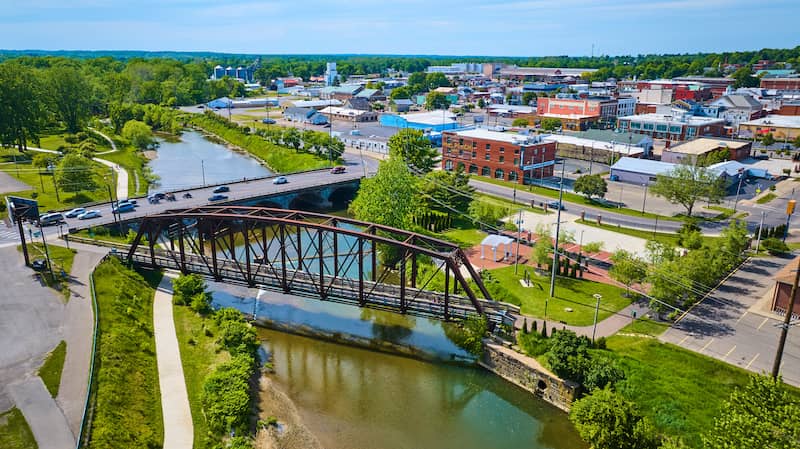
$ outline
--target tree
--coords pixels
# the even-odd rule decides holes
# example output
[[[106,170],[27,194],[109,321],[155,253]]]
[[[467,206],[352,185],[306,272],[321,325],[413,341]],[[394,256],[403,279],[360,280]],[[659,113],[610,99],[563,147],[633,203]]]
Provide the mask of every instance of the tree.
[[[427,94],[426,99],[425,106],[427,110],[445,109],[450,105],[449,101],[443,93],[434,91]]]
[[[522,101],[523,105],[530,105],[531,102],[536,98],[536,94],[533,92],[524,92],[522,96]]]
[[[416,72],[409,75],[407,82],[408,85],[424,85],[426,82],[426,74],[423,72]]]
[[[424,210],[433,210],[442,212],[450,215],[454,210],[466,214],[473,199],[474,188],[469,186],[469,176],[461,169],[455,171],[434,171],[427,173],[421,182],[420,187],[422,199],[425,203]]]
[[[207,287],[206,283],[203,278],[195,274],[190,274],[188,275],[181,275],[173,280],[172,285],[176,304],[189,304],[193,297],[198,294],[205,292]]]
[[[593,196],[603,197],[607,192],[607,184],[601,175],[594,174],[596,175],[581,175],[575,182],[573,188],[574,191],[582,194],[589,198]]]
[[[29,67],[13,62],[0,63],[0,109],[0,142],[4,145],[16,145],[19,151],[25,151],[29,140],[37,141],[37,135],[45,126],[47,115],[47,111],[44,99],[45,97],[40,86],[38,73]]]
[[[412,213],[417,210],[419,202],[416,187],[418,180],[409,170],[404,161],[397,157],[390,157],[389,159],[381,162],[378,171],[374,177],[363,180],[357,195],[350,205],[350,210],[358,220],[366,221],[387,226],[405,229],[410,228]]]
[[[84,75],[73,65],[62,64],[52,67],[48,72],[48,78],[49,96],[52,108],[64,124],[69,132],[74,133],[80,130],[83,124],[90,115],[91,86]]]
[[[282,138],[284,144],[292,147],[296,151],[300,149],[302,142],[301,133],[297,128],[289,127],[284,130]]]
[[[732,88],[749,87],[758,87],[760,83],[759,78],[754,76],[750,67],[741,67],[734,72],[731,76],[735,81]]]
[[[468,209],[470,217],[479,222],[481,229],[486,225],[495,226],[499,220],[509,214],[509,209],[505,207],[496,205],[487,201],[483,201],[481,198],[477,198],[471,202]]]
[[[753,448],[776,449],[787,449],[800,447],[800,402],[788,392],[781,380],[753,374],[746,388],[737,388],[731,395],[729,400],[725,402],[720,413],[713,426],[703,437],[704,449],[746,449]]]
[[[450,81],[447,78],[443,73],[439,72],[433,72],[435,73],[430,73],[425,76],[425,85],[428,90],[433,90],[439,87],[447,87],[451,85]]]
[[[583,383],[585,373],[589,365],[589,355],[588,350],[591,344],[587,337],[577,336],[574,331],[566,330],[562,330],[554,333],[551,337],[551,346],[546,356],[551,368],[558,376],[572,380],[579,383]]]
[[[710,202],[717,202],[724,194],[723,180],[713,172],[702,166],[682,163],[666,174],[660,174],[656,176],[656,182],[649,188],[653,194],[660,196],[675,204],[679,204],[686,208],[688,216],[691,216],[695,203],[701,199],[706,199]]]
[[[644,418],[632,403],[624,399],[620,394],[606,388],[597,390],[574,403],[570,412],[570,420],[575,424],[576,428],[583,439],[590,443],[592,449],[654,449],[658,447],[658,442],[653,426],[648,419]]]
[[[57,159],[56,155],[49,153],[39,153],[34,155],[31,162],[32,166],[39,168],[46,168],[53,164]]]
[[[768,146],[772,145],[776,142],[772,133],[767,133],[762,137],[761,141],[764,146]]]
[[[56,182],[60,189],[66,192],[78,192],[82,190],[94,190],[97,185],[94,179],[94,173],[91,160],[77,154],[67,154],[61,160],[57,167],[55,172]]]
[[[798,135],[792,142],[793,146],[797,149],[800,149],[800,135]]]
[[[561,120],[554,118],[542,118],[540,124],[542,128],[547,131],[552,131],[557,129],[561,127]]]
[[[517,127],[527,127],[529,123],[527,119],[523,118],[517,118],[512,121],[512,126]]]
[[[151,129],[148,125],[143,122],[136,120],[130,120],[124,124],[122,131],[122,135],[125,139],[129,140],[134,147],[140,150],[144,150],[151,146],[154,142],[154,141]]]
[[[615,251],[611,258],[613,265],[609,271],[609,275],[615,280],[625,285],[628,292],[632,284],[641,282],[645,279],[647,272],[647,267],[646,263],[634,254],[622,249]]]
[[[483,98],[479,98],[477,102],[477,105],[479,109],[481,109],[485,108],[486,104],[485,100]]]
[[[391,137],[388,142],[388,146],[391,157],[395,157],[407,163],[412,169],[427,173],[431,171],[437,163],[439,156],[439,151],[432,147],[430,140],[418,129],[402,129]]]

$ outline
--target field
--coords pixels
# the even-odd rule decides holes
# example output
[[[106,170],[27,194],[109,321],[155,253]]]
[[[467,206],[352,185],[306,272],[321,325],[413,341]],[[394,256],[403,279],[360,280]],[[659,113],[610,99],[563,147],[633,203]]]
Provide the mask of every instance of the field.
[[[21,412],[16,407],[6,412],[0,413],[0,448],[7,449],[35,449],[38,447],[31,430]]]
[[[58,394],[62,372],[66,354],[66,341],[61,341],[48,355],[38,372],[39,376],[52,396],[56,397]]]

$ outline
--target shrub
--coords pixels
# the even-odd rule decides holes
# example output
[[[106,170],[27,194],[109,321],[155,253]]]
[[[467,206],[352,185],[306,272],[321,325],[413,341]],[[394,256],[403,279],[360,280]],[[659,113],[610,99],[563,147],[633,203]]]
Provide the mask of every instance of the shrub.
[[[195,295],[205,292],[206,288],[206,283],[200,276],[193,274],[188,275],[181,275],[173,281],[173,286],[175,304],[184,305],[190,304]]]
[[[762,240],[762,246],[771,254],[781,254],[788,253],[791,249],[780,239],[773,237]]]
[[[551,337],[550,348],[547,353],[547,359],[553,371],[562,378],[566,378],[581,383],[583,383],[585,373],[589,364],[589,355],[588,350],[591,345],[590,340],[586,337],[578,336],[572,331],[567,330],[557,331],[554,330]]]
[[[594,355],[589,363],[585,373],[583,384],[588,391],[605,388],[607,386],[612,386],[617,382],[625,378],[625,372],[620,368],[619,363],[614,359],[604,356]]]
[[[211,310],[212,295],[208,292],[201,292],[192,296],[190,306],[192,310],[199,314],[204,315],[210,312]]]
[[[241,353],[229,361],[221,364],[205,379],[202,398],[203,408],[210,430],[218,434],[234,430],[240,430],[245,433],[251,407],[248,381],[253,373],[254,361],[252,357]]]
[[[550,342],[551,340],[543,336],[537,332],[526,334],[518,335],[517,342],[525,353],[533,357],[538,357],[548,352],[550,348]]]

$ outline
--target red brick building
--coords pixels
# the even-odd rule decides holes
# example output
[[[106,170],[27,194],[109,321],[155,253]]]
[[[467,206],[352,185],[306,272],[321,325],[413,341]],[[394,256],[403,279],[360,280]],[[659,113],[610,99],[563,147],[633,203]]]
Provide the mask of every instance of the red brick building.
[[[449,171],[461,168],[467,173],[520,183],[529,183],[531,179],[552,176],[556,150],[556,142],[544,142],[537,136],[529,136],[506,132],[500,132],[483,129],[474,129],[461,131],[447,131],[443,132],[442,169]]]
[[[763,89],[790,90],[800,90],[800,78],[762,78],[759,86]]]
[[[790,301],[791,295],[791,291],[795,275],[794,271],[797,266],[797,260],[796,258],[777,273],[775,277],[776,282],[771,306],[771,310],[779,312],[785,313]],[[794,303],[793,314],[800,316],[800,298],[796,297]]]

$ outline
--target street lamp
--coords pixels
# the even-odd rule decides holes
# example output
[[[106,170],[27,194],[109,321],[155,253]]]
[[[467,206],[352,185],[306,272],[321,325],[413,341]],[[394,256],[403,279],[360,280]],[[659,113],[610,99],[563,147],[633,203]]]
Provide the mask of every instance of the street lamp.
[[[643,216],[645,213],[646,196],[647,194],[648,184],[644,183],[646,184],[643,184],[644,190],[643,200],[642,211]]]
[[[599,309],[600,301],[602,297],[602,295],[598,294],[594,294],[593,296],[596,300],[596,304],[594,316],[594,320],[592,336],[592,342],[596,341],[595,340],[596,332],[597,321]]]

